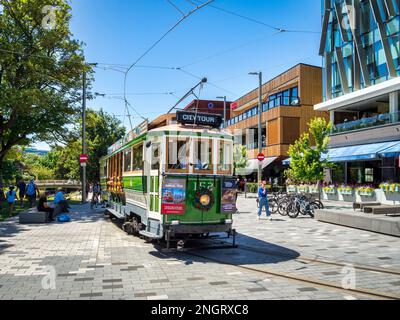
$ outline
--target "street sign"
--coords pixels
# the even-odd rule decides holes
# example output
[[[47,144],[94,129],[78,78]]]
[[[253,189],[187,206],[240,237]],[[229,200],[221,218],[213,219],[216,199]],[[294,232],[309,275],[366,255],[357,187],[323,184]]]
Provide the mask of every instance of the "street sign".
[[[81,163],[81,167],[87,167],[87,163],[85,162],[86,163]]]
[[[81,154],[80,157],[80,163],[85,163],[85,165],[88,161],[88,155],[86,154]]]
[[[261,153],[261,155],[260,153],[257,157],[258,161],[262,162],[263,161],[265,160],[265,155]]]

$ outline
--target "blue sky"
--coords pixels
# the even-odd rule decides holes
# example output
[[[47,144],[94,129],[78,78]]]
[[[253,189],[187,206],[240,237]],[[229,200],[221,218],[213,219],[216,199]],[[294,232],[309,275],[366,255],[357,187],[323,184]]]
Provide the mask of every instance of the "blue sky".
[[[206,76],[213,85],[207,85],[201,93],[201,98],[210,99],[226,94],[228,99],[235,100],[257,86],[257,78],[248,75],[248,71],[263,70],[265,81],[300,62],[317,65],[322,65],[318,52],[320,34],[316,33],[283,33],[276,35],[276,31],[264,26],[226,13],[211,7],[206,7],[191,16],[169,35],[138,64],[142,66],[181,67],[195,77],[181,71],[165,69],[134,68],[129,75],[127,86],[130,102],[143,116],[153,119],[158,115],[167,112],[187,90],[199,82],[195,76],[201,77]],[[165,0],[71,0],[73,17],[71,27],[74,37],[85,43],[85,52],[88,62],[100,63],[96,71],[93,91],[109,95],[105,98],[98,98],[89,102],[88,106],[97,109],[101,108],[123,119],[125,106],[122,100],[114,99],[123,96],[123,74],[109,69],[109,64],[130,65],[163,34],[180,19],[181,14]],[[321,28],[320,7],[320,0],[215,0],[213,5],[281,28],[295,30],[306,30],[319,32]],[[189,1],[180,0],[171,0],[186,13],[193,7]],[[137,117],[132,120],[134,125],[142,121]],[[124,124],[129,127],[127,119]]]

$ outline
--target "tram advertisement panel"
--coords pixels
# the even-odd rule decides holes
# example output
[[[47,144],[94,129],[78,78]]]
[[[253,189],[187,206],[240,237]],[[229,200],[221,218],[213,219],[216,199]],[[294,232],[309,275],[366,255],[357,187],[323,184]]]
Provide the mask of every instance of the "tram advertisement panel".
[[[236,213],[237,209],[236,204],[236,195],[237,191],[235,187],[235,180],[231,179],[232,180],[227,180],[223,181],[222,191],[221,212],[221,213],[226,214],[232,214]]]
[[[162,191],[162,198],[161,213],[165,215],[185,215],[186,189],[186,180],[180,179],[168,179],[168,178],[164,180]]]

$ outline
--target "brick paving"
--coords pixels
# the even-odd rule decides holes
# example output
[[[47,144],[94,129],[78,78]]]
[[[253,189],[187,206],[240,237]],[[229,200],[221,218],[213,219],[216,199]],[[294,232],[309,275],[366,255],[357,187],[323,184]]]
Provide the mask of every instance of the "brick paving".
[[[70,299],[117,299],[158,300],[174,299],[205,300],[243,299],[262,300],[283,299],[287,300],[330,299],[355,300],[369,298],[359,294],[331,289],[245,270],[229,265],[223,265],[184,253],[160,253],[153,244],[125,234],[100,211],[91,211],[88,207],[76,206],[71,216],[73,221],[67,224],[35,225],[19,225],[15,219],[0,223],[0,300],[17,299],[41,300]],[[249,266],[259,269],[287,272],[334,282],[341,282],[347,271],[335,266],[306,263],[293,258],[303,256],[394,269],[399,269],[400,257],[399,247],[400,239],[316,222],[307,218],[292,219],[276,216],[273,221],[257,220],[255,200],[240,198],[239,203],[240,214],[235,216],[235,226],[239,232],[238,243],[278,254],[274,255],[237,249],[206,251],[200,253],[235,264]],[[400,276],[356,271],[357,287],[400,295]]]

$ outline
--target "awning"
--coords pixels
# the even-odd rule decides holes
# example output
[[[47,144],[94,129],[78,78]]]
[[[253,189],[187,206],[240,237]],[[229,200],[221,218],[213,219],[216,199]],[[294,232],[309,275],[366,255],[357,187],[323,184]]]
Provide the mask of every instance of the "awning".
[[[257,171],[259,166],[259,160],[257,159],[253,159],[249,160],[247,169],[255,171]],[[278,157],[269,157],[271,158],[266,158],[262,163],[262,168],[264,169],[274,162],[277,158]]]
[[[346,162],[362,160],[373,160],[378,159],[382,157],[396,157],[400,155],[400,140],[395,142],[390,142],[370,144],[337,148],[329,149],[328,153],[322,156],[322,159],[326,159],[328,158],[330,162]],[[283,161],[283,165],[290,165],[291,159],[286,159],[288,160]]]
[[[391,147],[380,152],[380,156],[384,158],[394,158],[400,156],[400,142],[397,143],[397,144]]]
[[[395,142],[391,142],[371,144],[345,147],[330,149],[328,153],[322,156],[323,160],[324,159],[328,158],[330,162],[341,162],[363,160],[370,160],[379,159],[381,152],[382,152],[391,148],[400,143],[397,141]]]

